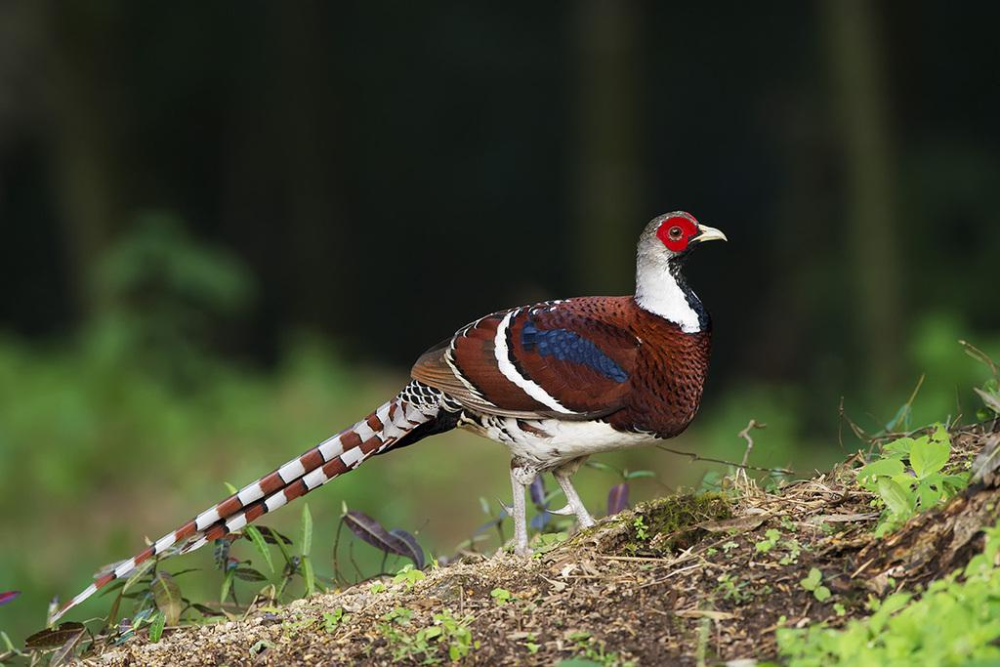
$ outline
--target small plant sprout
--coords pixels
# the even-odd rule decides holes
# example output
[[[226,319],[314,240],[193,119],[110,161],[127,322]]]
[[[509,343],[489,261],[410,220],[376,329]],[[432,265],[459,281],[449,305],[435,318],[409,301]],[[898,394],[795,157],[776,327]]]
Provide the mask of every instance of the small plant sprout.
[[[502,606],[510,601],[514,598],[513,594],[509,590],[502,588],[494,588],[490,594],[497,606]]]
[[[413,565],[408,563],[401,569],[397,573],[393,579],[393,583],[403,583],[408,590],[413,588],[417,582],[426,578],[426,575],[420,570],[414,568]]]
[[[351,615],[346,613],[343,607],[338,607],[334,612],[323,612],[322,616],[324,624],[324,630],[329,633],[334,632],[338,626],[350,622]]]
[[[876,535],[882,536],[894,530],[919,511],[923,511],[951,498],[967,484],[967,475],[950,475],[942,473],[951,453],[950,434],[939,424],[930,434],[917,438],[903,437],[885,446],[881,457],[857,471],[857,479],[859,486],[879,496],[877,502],[885,508],[876,529]]]
[[[806,590],[812,592],[816,600],[822,602],[830,598],[832,594],[828,587],[821,585],[823,576],[820,570],[814,567],[810,571],[808,576],[800,582],[801,587]]]
[[[780,531],[776,529],[768,529],[765,534],[765,539],[758,541],[755,545],[756,551],[762,553],[768,553],[777,545],[781,537]]]
[[[648,528],[642,516],[636,516],[633,522],[633,526],[635,529],[636,539],[641,540],[645,540],[649,539]]]
[[[585,465],[592,468],[612,473],[619,477],[620,481],[609,489],[607,500],[607,515],[612,516],[621,512],[629,507],[629,481],[641,478],[652,478],[656,476],[654,472],[647,470],[630,471],[626,469],[619,469],[601,462],[591,461]]]

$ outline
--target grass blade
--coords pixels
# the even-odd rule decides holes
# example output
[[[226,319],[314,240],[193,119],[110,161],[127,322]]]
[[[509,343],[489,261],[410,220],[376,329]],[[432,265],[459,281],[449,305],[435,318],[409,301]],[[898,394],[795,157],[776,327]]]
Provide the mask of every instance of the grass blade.
[[[263,557],[271,573],[275,573],[273,563],[266,541],[256,526],[248,525],[243,530],[244,536],[252,542],[257,550]]]
[[[158,643],[162,635],[166,621],[166,616],[162,611],[157,613],[154,617],[149,629],[149,633],[148,638],[151,643]]]
[[[302,529],[303,531],[301,549],[301,556],[308,557],[311,551],[311,547],[313,530],[313,524],[311,515],[308,504],[304,504],[302,511]]]
[[[312,595],[315,591],[315,576],[311,560],[308,556],[303,556],[301,559],[302,570],[305,583],[307,597]]]

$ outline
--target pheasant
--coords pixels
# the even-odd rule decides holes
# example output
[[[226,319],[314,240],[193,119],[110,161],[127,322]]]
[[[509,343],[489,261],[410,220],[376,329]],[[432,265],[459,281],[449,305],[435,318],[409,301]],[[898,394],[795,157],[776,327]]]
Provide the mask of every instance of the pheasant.
[[[595,524],[569,479],[590,454],[649,444],[678,435],[690,424],[699,407],[710,355],[711,329],[709,314],[679,273],[683,262],[695,245],[712,240],[727,240],[723,232],[699,223],[691,214],[679,211],[657,217],[647,225],[638,242],[636,287],[634,296],[569,298],[499,311],[472,322],[420,356],[403,391],[361,420],[195,517],[133,557],[98,575],[94,582],[55,613],[54,621],[117,578],[125,577],[150,558],[188,552],[243,528],[249,523],[349,471],[372,456],[413,444],[428,436],[461,427],[507,446],[511,452],[510,475],[513,493],[514,551],[519,555],[529,554],[524,492],[538,474],[551,471],[565,495],[568,505],[557,513],[574,514],[582,528]]]

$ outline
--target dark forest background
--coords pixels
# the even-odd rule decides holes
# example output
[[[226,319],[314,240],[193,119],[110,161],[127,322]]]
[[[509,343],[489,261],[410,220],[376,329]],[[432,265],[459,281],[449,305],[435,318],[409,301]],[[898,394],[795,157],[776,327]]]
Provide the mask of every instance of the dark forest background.
[[[466,322],[498,308],[547,298],[631,291],[637,233],[656,214],[682,208],[726,232],[731,243],[703,248],[688,265],[688,277],[714,315],[716,352],[702,416],[676,447],[739,460],[744,443],[735,434],[751,417],[770,424],[758,437],[756,464],[807,470],[843,456],[839,404],[870,432],[886,426],[925,374],[912,419],[933,420],[975,415],[972,387],[988,374],[957,345],[961,337],[1000,357],[1000,312],[997,295],[1000,81],[995,33],[1000,4],[831,0],[817,2],[695,3],[580,1],[556,3],[252,3],[4,2],[0,13],[0,590],[23,589],[22,599],[0,610],[0,627],[17,637],[43,623],[46,599],[76,594],[99,564],[127,556],[224,495],[223,481],[242,485],[361,416],[399,388],[415,356]],[[508,495],[503,451],[459,433],[378,460],[309,498],[321,539],[331,539],[341,501],[420,534],[425,547],[447,555],[484,520],[477,499]],[[636,499],[698,483],[707,468],[656,450],[603,457],[607,463],[656,471],[633,490]],[[597,509],[614,478],[596,470],[580,474],[585,499]]]

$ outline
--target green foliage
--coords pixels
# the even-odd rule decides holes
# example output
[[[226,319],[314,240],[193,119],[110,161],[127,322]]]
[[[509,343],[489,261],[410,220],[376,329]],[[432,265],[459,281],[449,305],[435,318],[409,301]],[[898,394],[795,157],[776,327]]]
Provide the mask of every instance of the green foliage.
[[[183,611],[184,607],[180,588],[172,576],[165,572],[161,571],[156,573],[150,586],[157,609],[164,617],[167,624],[172,626],[177,624]]]
[[[767,554],[775,550],[782,555],[779,560],[780,565],[789,565],[797,562],[799,556],[802,550],[802,546],[796,538],[792,536],[782,539],[783,535],[780,530],[771,528],[765,532],[765,538],[755,543],[755,548],[758,553]],[[792,528],[790,524],[785,527]]]
[[[823,576],[821,571],[813,566],[806,578],[800,581],[800,586],[804,589],[812,592],[817,601],[823,602],[830,598],[832,594],[829,588],[821,584]]]
[[[415,568],[412,564],[408,563],[401,568],[393,578],[393,583],[403,583],[408,590],[413,588],[417,582],[426,578],[425,573]]]
[[[755,545],[756,551],[762,553],[768,553],[776,546],[781,536],[781,532],[776,529],[768,529],[765,534],[765,539],[758,541]]]
[[[858,484],[863,488],[878,495],[884,509],[875,533],[881,537],[895,529],[919,511],[924,511],[952,497],[967,484],[967,475],[944,474],[943,470],[949,459],[951,448],[950,435],[944,427],[940,425],[929,434],[917,438],[903,437],[884,447],[880,458],[860,469],[857,474]]]
[[[202,367],[212,361],[211,352],[220,326],[245,310],[251,301],[254,289],[250,274],[239,261],[227,253],[198,242],[187,234],[181,221],[168,213],[150,212],[139,216],[132,232],[120,239],[100,262],[93,286],[100,302],[108,304],[100,319],[90,322],[86,329],[86,343],[106,364],[128,363],[162,375],[174,381],[189,381],[200,374]]]
[[[315,575],[310,554],[312,545],[313,527],[311,514],[308,503],[304,503],[302,510],[302,536],[300,561],[306,589],[306,595],[311,596],[315,591],[316,586],[315,581]],[[281,542],[279,539],[278,543],[280,546]]]
[[[351,619],[351,615],[346,613],[343,607],[339,607],[333,612],[323,612],[322,616],[324,623],[324,628],[326,632],[331,633],[335,631],[337,627],[343,624],[349,623]]]
[[[221,500],[221,476],[243,483],[264,474],[276,461],[288,459],[373,408],[394,387],[377,374],[368,379],[347,374],[329,353],[305,340],[294,345],[273,372],[265,373],[191,359],[189,364],[200,369],[197,379],[179,386],[174,377],[150,371],[150,366],[119,348],[111,356],[87,334],[77,345],[64,348],[42,348],[0,336],[0,479],[0,506],[21,508],[4,516],[4,535],[26,548],[0,550],[0,570],[24,592],[17,604],[0,607],[0,624],[16,643],[45,623],[47,601],[57,592],[64,598],[83,589],[98,565],[126,557],[143,547],[138,537],[147,531],[163,531],[172,526],[148,523],[156,515],[169,524]],[[191,600],[227,599],[238,579],[233,573],[222,592],[219,577],[208,569],[210,547],[190,556],[166,561],[167,568],[204,568],[182,585]],[[337,482],[337,491],[361,503],[375,502],[379,489],[352,474]],[[82,618],[106,614],[116,598],[95,597],[78,612]],[[149,588],[132,586],[120,605],[136,605]],[[379,556],[357,553],[358,563],[372,571],[378,566]],[[393,520],[398,526],[411,524],[405,505],[394,509]],[[41,558],[31,545],[52,544],[58,545]],[[334,537],[328,532],[317,536],[325,553]],[[317,518],[323,520],[336,513],[328,502]],[[294,510],[267,521],[295,521]],[[257,554],[254,560],[267,559],[256,540]],[[308,574],[313,564],[310,558],[300,568]],[[439,474],[451,474],[445,466],[438,466]]]
[[[896,593],[877,604],[875,612],[868,618],[852,621],[841,631],[819,625],[804,629],[778,629],[777,634],[779,648],[791,667],[823,667],[827,665],[878,665],[889,667],[916,665],[959,666],[977,661],[983,664],[997,664],[1000,660],[1000,570],[996,566],[1000,545],[1000,524],[986,531],[986,546],[983,553],[973,558],[963,572],[957,571],[948,577],[931,583],[922,597],[915,602],[909,593]]]
[[[648,527],[645,522],[643,517],[641,515],[634,518],[633,522],[633,526],[635,529],[635,535],[637,540],[645,540],[649,539]]]
[[[533,557],[537,559],[541,558],[544,554],[556,548],[560,544],[568,539],[569,535],[566,531],[556,533],[541,533],[537,535],[532,543]]]
[[[158,643],[162,635],[166,621],[166,615],[160,610],[154,617],[149,629],[149,633],[148,635],[150,643]]]
[[[472,650],[478,647],[479,643],[474,641],[470,626],[473,619],[470,615],[460,619],[453,616],[452,610],[448,610],[433,615],[433,624],[419,629],[415,632],[409,632],[408,628],[412,625],[414,611],[403,608],[396,608],[383,617],[384,622],[379,627],[380,634],[385,638],[394,661],[401,661],[405,660],[418,661],[422,664],[438,664],[442,662],[441,652],[445,653],[449,661],[456,662],[469,655]]]
[[[632,662],[623,662],[617,652],[607,652],[604,641],[599,641],[586,631],[577,631],[569,634],[567,639],[574,644],[574,649],[578,654],[575,658],[560,661],[557,665],[561,667],[580,667],[598,665],[608,667],[623,667],[632,665]]]
[[[497,606],[502,606],[514,598],[513,594],[509,590],[502,588],[494,588],[490,594]]]
[[[737,604],[743,604],[752,600],[754,596],[747,589],[747,582],[739,580],[728,573],[718,576],[716,591],[722,594],[724,599],[729,600]]]
[[[262,535],[257,527],[253,525],[246,525],[243,530],[243,534],[247,536],[251,541],[256,549],[262,556],[267,565],[270,572],[274,573],[274,565],[267,545]]]

